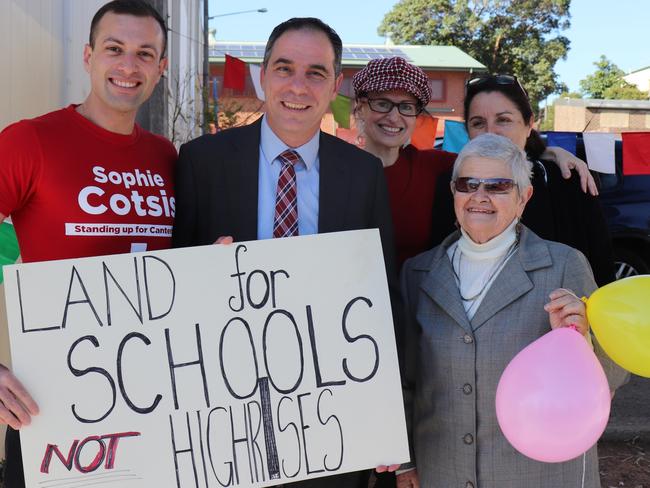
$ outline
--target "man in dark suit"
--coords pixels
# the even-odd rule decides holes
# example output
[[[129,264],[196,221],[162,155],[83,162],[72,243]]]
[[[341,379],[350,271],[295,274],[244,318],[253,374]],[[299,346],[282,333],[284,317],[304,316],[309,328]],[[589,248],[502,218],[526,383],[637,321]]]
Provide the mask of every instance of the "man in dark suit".
[[[343,77],[341,73],[342,44],[338,34],[321,21],[313,18],[293,18],[279,25],[274,29],[267,43],[261,78],[266,100],[266,114],[252,125],[201,137],[181,146],[176,181],[176,218],[172,241],[175,247],[210,244],[226,236],[238,241],[371,228],[379,228],[390,283],[394,279],[392,226],[387,191],[382,166],[377,158],[341,140],[320,131],[321,119],[337,92]],[[314,488],[318,487],[357,488],[367,485],[367,473],[359,472],[295,483],[295,487]]]

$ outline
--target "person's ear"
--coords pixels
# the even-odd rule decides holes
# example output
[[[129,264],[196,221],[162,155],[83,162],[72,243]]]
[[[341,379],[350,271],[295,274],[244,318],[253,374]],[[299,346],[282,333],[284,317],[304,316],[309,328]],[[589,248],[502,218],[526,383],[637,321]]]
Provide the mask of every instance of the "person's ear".
[[[83,52],[83,60],[84,68],[86,72],[90,72],[90,61],[93,53],[93,49],[89,44],[85,44]]]

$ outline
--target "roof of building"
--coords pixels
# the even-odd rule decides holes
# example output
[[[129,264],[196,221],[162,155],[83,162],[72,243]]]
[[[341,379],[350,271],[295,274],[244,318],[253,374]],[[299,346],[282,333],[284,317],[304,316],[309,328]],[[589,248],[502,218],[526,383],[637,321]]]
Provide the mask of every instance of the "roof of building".
[[[582,99],[560,98],[555,101],[555,105],[581,107],[593,109],[615,109],[638,110],[650,110],[650,100],[615,100],[593,99]]]
[[[424,69],[437,70],[487,71],[485,66],[455,46],[425,46],[366,44],[344,44],[342,61],[343,67],[364,67],[370,59],[398,56],[403,57],[411,63]],[[225,59],[225,54],[239,58],[248,63],[261,63],[266,42],[252,42],[218,41],[210,46],[209,53],[210,61],[217,63],[223,63]]]
[[[636,73],[641,72],[646,70],[650,70],[650,66],[646,66],[646,67],[641,68],[631,71],[625,75],[625,76]]]

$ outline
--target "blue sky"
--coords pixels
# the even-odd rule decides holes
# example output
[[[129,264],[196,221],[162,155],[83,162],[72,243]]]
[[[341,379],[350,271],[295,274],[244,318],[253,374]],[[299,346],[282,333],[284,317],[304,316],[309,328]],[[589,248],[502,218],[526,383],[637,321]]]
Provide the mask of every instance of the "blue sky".
[[[648,44],[650,28],[650,0],[573,0],[571,7],[571,28],[563,33],[571,40],[571,47],[566,61],[560,61],[556,68],[561,80],[573,91],[579,90],[579,80],[592,73],[595,68],[593,64],[602,53],[625,71],[635,70],[650,65],[650,48]],[[241,0],[235,1],[210,0],[210,15],[266,7],[268,13],[250,13],[211,19],[211,28],[217,28],[217,40],[236,40],[265,41],[274,26],[286,19],[295,16],[313,16],[321,18],[335,29],[346,43],[383,43],[383,38],[377,35],[377,29],[385,13],[389,11],[397,0],[302,0]]]

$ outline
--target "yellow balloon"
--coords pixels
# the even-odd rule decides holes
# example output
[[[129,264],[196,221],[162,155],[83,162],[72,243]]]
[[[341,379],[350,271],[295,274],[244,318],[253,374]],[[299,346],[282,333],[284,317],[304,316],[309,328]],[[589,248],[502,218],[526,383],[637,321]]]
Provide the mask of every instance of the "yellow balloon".
[[[587,316],[591,326],[600,344],[611,359],[623,368],[635,374],[646,377],[650,377],[650,275],[639,275],[611,283],[595,291],[587,301]]]

